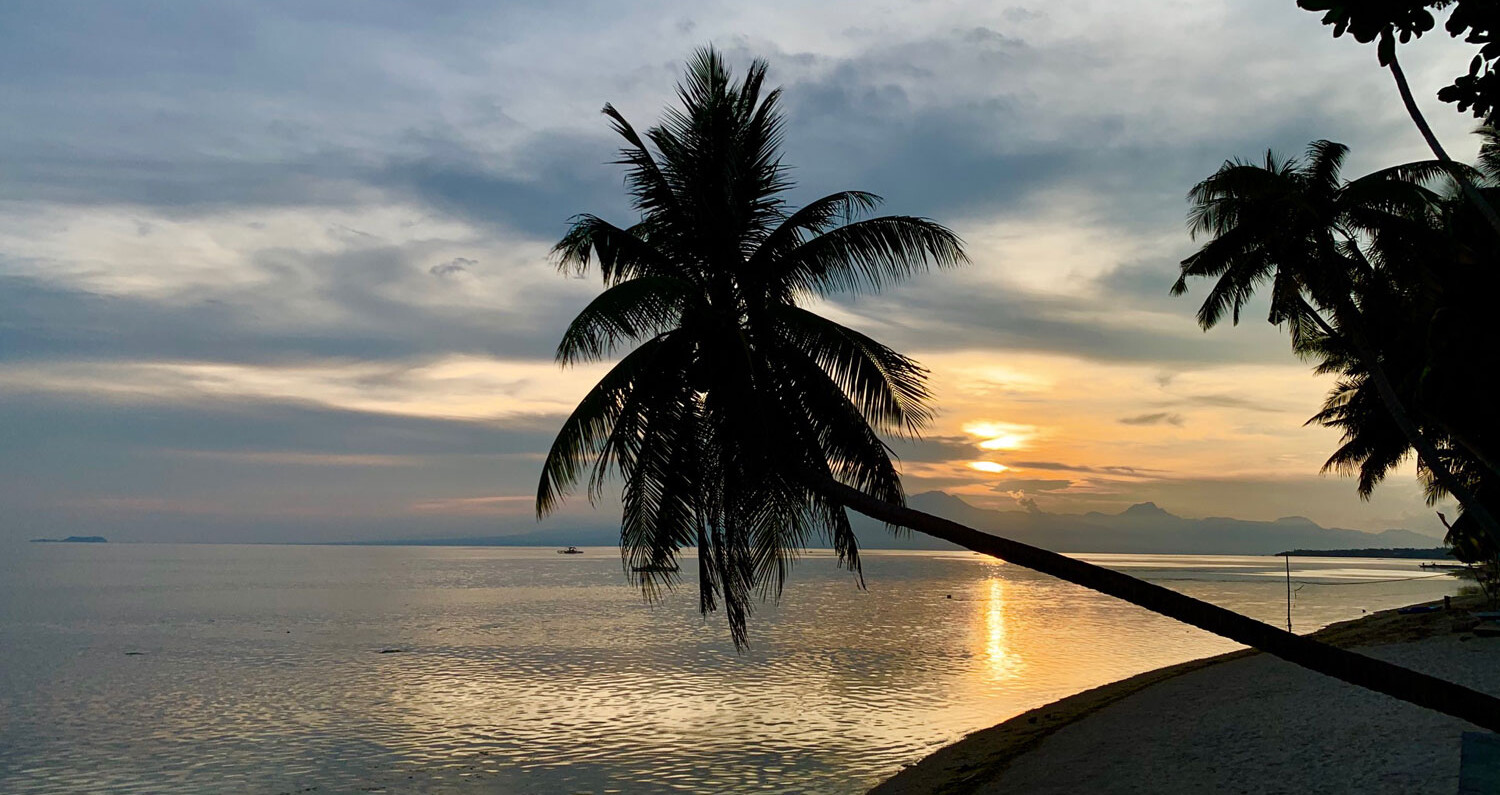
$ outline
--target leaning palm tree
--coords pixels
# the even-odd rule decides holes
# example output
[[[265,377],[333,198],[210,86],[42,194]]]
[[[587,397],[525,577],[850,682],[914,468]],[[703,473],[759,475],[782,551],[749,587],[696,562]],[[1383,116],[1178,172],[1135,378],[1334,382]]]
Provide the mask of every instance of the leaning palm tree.
[[[847,509],[1097,590],[1328,674],[1500,730],[1500,699],[1305,638],[1142,580],[906,508],[892,455],[879,433],[917,433],[930,418],[924,369],[867,336],[807,311],[803,303],[838,291],[875,289],[932,267],[953,267],[966,261],[958,237],[927,219],[901,216],[863,218],[878,200],[865,192],[840,192],[792,211],[781,196],[790,187],[778,154],[782,125],[775,90],[762,94],[766,65],[757,60],[738,84],[712,49],[697,53],[678,92],[682,106],[642,136],[611,106],[604,110],[626,143],[621,160],[640,220],[623,229],[591,215],[578,216],[555,250],[561,268],[580,273],[597,264],[607,288],[567,328],[557,354],[563,365],[603,359],[633,344],[566,419],[544,462],[536,500],[543,516],[584,480],[595,497],[616,477],[622,482],[622,561],[649,598],[677,583],[679,554],[694,546],[700,607],[706,613],[722,604],[735,642],[743,645],[754,602],[778,595],[799,550],[819,538],[837,550],[841,563],[858,575],[860,560]]]
[[[1432,220],[1444,199],[1420,183],[1453,173],[1453,166],[1435,160],[1388,168],[1349,183],[1339,173],[1348,147],[1328,141],[1316,141],[1309,147],[1305,161],[1277,158],[1269,151],[1263,164],[1231,160],[1191,190],[1191,232],[1211,238],[1181,265],[1181,275],[1171,289],[1174,296],[1186,293],[1190,277],[1215,279],[1198,312],[1199,325],[1208,330],[1227,318],[1237,323],[1243,308],[1261,285],[1270,282],[1270,322],[1289,326],[1294,348],[1305,354],[1324,340],[1337,340],[1346,355],[1356,358],[1396,429],[1418,456],[1420,468],[1458,501],[1492,537],[1500,541],[1500,524],[1466,484],[1452,473],[1430,431],[1425,433],[1404,403],[1372,338],[1378,331],[1378,309],[1361,307],[1359,298],[1387,295],[1400,289],[1361,246],[1373,239],[1372,251],[1392,250],[1394,261],[1407,262],[1420,256],[1409,251],[1415,246],[1444,247]]]

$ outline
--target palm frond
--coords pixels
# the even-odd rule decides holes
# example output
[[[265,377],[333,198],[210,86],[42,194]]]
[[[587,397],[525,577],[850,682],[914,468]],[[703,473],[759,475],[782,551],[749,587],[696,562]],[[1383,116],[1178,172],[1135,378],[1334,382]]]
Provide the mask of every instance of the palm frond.
[[[610,286],[580,312],[565,331],[556,353],[559,364],[570,365],[587,361],[596,361],[612,354],[619,344],[629,341],[640,341],[669,330],[681,322],[682,313],[698,295],[691,284],[668,277],[642,276]]]
[[[1305,172],[1311,186],[1324,193],[1331,194],[1337,191],[1341,186],[1340,171],[1349,149],[1346,145],[1328,140],[1317,140],[1310,144],[1306,153],[1307,166]]]
[[[747,271],[753,273],[768,266],[802,243],[839,225],[855,222],[863,213],[874,211],[883,200],[878,195],[861,191],[842,191],[813,201],[792,213],[764,238],[748,261]]]
[[[1435,159],[1409,162],[1380,169],[1350,182],[1349,187],[1371,182],[1404,182],[1419,187],[1425,187],[1432,184],[1445,184],[1452,186],[1455,181],[1462,180],[1477,182],[1483,179],[1483,173],[1479,168],[1454,161],[1444,161]]]
[[[1266,164],[1262,166],[1238,161],[1226,161],[1219,171],[1195,185],[1187,194],[1190,209],[1188,218],[1190,236],[1194,238],[1208,234],[1219,234],[1239,224],[1250,200],[1266,201],[1283,199],[1295,191],[1295,161],[1278,159],[1268,150]]]
[[[680,550],[697,542],[701,469],[698,462],[699,428],[696,400],[680,382],[676,393],[642,407],[649,416],[633,430],[640,442],[622,490],[621,552],[623,565],[648,599],[654,599],[677,582],[677,563]]]
[[[851,223],[824,233],[787,252],[778,265],[777,279],[795,291],[821,295],[844,291],[876,290],[924,271],[930,267],[949,268],[967,263],[960,238],[949,229],[928,219],[908,216],[886,216]]]
[[[1253,230],[1237,227],[1211,240],[1198,252],[1181,262],[1181,275],[1171,289],[1174,296],[1186,293],[1188,277],[1218,277],[1197,313],[1198,324],[1206,330],[1215,327],[1227,314],[1237,326],[1241,311],[1261,283],[1270,278],[1275,270],[1275,262]]]
[[[818,364],[859,409],[865,420],[880,429],[900,435],[915,435],[932,419],[932,410],[925,404],[931,394],[926,385],[927,371],[912,360],[854,330],[795,306],[783,306],[775,309],[771,317],[787,347],[780,352],[784,356],[806,355]]]
[[[587,461],[601,453],[636,386],[644,381],[656,359],[661,354],[672,336],[670,332],[642,344],[616,364],[588,393],[564,422],[545,458],[537,493],[536,508],[539,518],[555,510],[577,482]]]
[[[610,119],[614,131],[625,139],[629,146],[620,150],[620,159],[614,162],[628,167],[626,179],[627,188],[636,207],[646,216],[669,211],[678,204],[671,186],[664,177],[660,167],[640,136],[620,112],[607,102],[602,111]]]
[[[1483,185],[1492,186],[1500,183],[1500,130],[1492,125],[1486,124],[1476,129],[1474,133],[1482,139],[1478,155],[1478,169],[1482,175]]]
[[[572,218],[568,231],[551,251],[559,271],[576,276],[585,275],[591,260],[598,263],[605,285],[612,285],[632,278],[655,275],[688,278],[690,274],[662,254],[660,249],[641,237],[641,226],[622,229],[593,215],[583,214]]]

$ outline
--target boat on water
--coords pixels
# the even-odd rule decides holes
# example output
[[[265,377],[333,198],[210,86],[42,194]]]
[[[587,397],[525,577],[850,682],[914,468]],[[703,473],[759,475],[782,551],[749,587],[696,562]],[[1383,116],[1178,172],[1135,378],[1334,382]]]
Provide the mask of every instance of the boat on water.
[[[632,571],[639,573],[674,573],[680,570],[678,566],[672,565],[647,565],[643,566],[632,566]]]
[[[583,554],[583,551],[575,546],[568,546],[566,549],[557,550],[558,554]]]
[[[1426,563],[1422,563],[1418,566],[1423,569],[1434,570],[1443,570],[1447,571],[1464,570],[1468,568],[1468,566],[1460,564]]]

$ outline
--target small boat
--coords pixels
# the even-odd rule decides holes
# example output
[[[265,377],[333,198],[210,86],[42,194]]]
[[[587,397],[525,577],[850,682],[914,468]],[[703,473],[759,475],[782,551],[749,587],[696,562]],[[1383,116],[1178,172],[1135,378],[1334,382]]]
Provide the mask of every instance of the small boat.
[[[643,566],[633,566],[631,571],[639,573],[674,573],[680,570],[678,566],[674,565],[647,565]]]
[[[565,549],[557,550],[558,554],[567,554],[571,555],[578,554],[583,554],[583,551],[575,546],[569,546]]]
[[[1418,566],[1423,569],[1452,571],[1455,570],[1463,570],[1469,568],[1465,565],[1461,564],[1423,563],[1422,563]]]

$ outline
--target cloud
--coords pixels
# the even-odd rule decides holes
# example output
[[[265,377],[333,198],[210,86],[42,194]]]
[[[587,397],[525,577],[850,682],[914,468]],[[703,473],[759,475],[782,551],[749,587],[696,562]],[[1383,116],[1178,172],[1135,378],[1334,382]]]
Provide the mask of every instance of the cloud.
[[[459,420],[344,410],[271,400],[228,399],[121,404],[93,397],[18,394],[4,389],[0,406],[0,498],[9,513],[0,540],[42,536],[83,522],[115,540],[312,540],[496,533],[495,512],[459,509],[469,497],[495,493],[496,483],[510,484],[518,495],[534,488],[541,460],[562,420],[562,415],[527,415],[498,420]],[[595,514],[583,499],[575,499],[566,506],[561,520],[608,523],[617,506],[607,498]],[[529,506],[506,514],[515,531],[537,528]]]
[[[393,208],[364,214],[366,231],[348,226],[351,214],[313,212],[237,213],[180,224],[138,242],[132,228],[139,216],[118,210],[71,219],[63,209],[7,213],[0,207],[0,305],[0,358],[169,359],[254,363],[325,358],[391,359],[458,353],[549,359],[568,318],[585,304],[594,287],[560,277],[545,259],[544,246],[521,247],[462,224],[427,218],[421,209]],[[476,258],[447,254],[456,247],[494,252],[483,275],[473,269]],[[55,236],[34,232],[55,226],[74,233]],[[441,266],[424,265],[440,256]],[[159,227],[168,222],[150,215]]]
[[[905,463],[925,463],[942,462],[966,459],[975,456],[979,451],[973,439],[969,437],[957,435],[929,435],[919,439],[891,439],[890,444],[893,451]]]
[[[432,266],[429,270],[430,274],[441,277],[453,276],[467,272],[478,264],[477,260],[461,257],[457,257],[449,261]]]
[[[1080,473],[1069,489],[1032,477],[1036,498],[1083,505],[1170,486],[1173,474],[1209,466],[1208,446],[1245,468],[1282,469],[1305,458],[1317,429],[1283,428],[1300,404],[1256,377],[1290,361],[1285,334],[1259,320],[1203,333],[1192,320],[1198,296],[1167,297],[1179,261],[1196,246],[1183,232],[1184,191],[1229,157],[1294,151],[1322,136],[1354,146],[1348,173],[1427,156],[1367,47],[1339,46],[1311,16],[1292,8],[1270,14],[1254,0],[1185,6],[1166,18],[1144,0],[1081,0],[1062,15],[1045,3],[894,5],[876,25],[855,3],[690,3],[672,0],[653,10],[591,0],[565,13],[548,3],[454,0],[421,6],[342,0],[184,6],[157,0],[121,5],[63,1],[0,6],[0,86],[10,123],[0,133],[0,502],[20,526],[113,521],[105,505],[134,506],[118,527],[139,537],[249,539],[413,535],[490,527],[494,514],[421,509],[529,492],[550,434],[596,372],[556,370],[550,357],[566,321],[597,292],[597,283],[560,279],[545,258],[573,214],[589,211],[625,224],[634,218],[601,104],[611,100],[642,128],[658,119],[691,48],[714,41],[738,64],[765,55],[785,93],[792,202],[855,187],[887,195],[886,211],[935,217],[969,241],[970,268],[924,276],[877,296],[837,296],[819,308],[895,347],[934,359],[1053,357],[1041,384],[947,383],[934,436],[894,444],[916,483],[974,485],[951,472],[977,452],[956,430],[984,412],[1050,411],[1022,469]],[[1216,436],[1188,455],[1145,437],[1162,424]],[[1435,113],[1438,132],[1463,157],[1474,151],[1466,117]],[[1420,75],[1426,63],[1470,53],[1439,38],[1413,49],[1408,70]],[[1134,466],[1069,466],[1056,461],[1123,460]],[[1115,375],[1132,367],[1162,375],[1157,382]],[[1335,493],[1328,488],[1294,492],[1311,501]],[[1124,437],[1080,442],[1100,430]]]
[[[1289,358],[1282,336],[1268,324],[1204,334],[1191,321],[1192,306],[1181,304],[1178,313],[1145,313],[1122,307],[1102,298],[1040,294],[1004,284],[985,283],[982,261],[969,272],[930,274],[876,296],[836,297],[832,303],[856,326],[898,349],[927,351],[997,349],[1064,354],[1111,362],[1159,362],[1179,365],[1220,363],[1224,361],[1283,362]]]
[[[536,499],[535,495],[505,495],[498,496],[464,497],[419,501],[411,506],[412,511],[420,513],[437,513],[462,516],[485,515],[527,515],[535,510]]]
[[[0,384],[15,393],[64,396],[85,394],[116,403],[142,405],[233,401],[273,401],[315,405],[338,409],[421,417],[484,420],[569,411],[604,372],[601,366],[580,366],[559,372],[554,363],[529,360],[500,360],[476,357],[445,357],[441,359],[398,362],[311,362],[299,364],[251,365],[191,362],[27,363],[0,367]]]
[[[1157,412],[1119,418],[1118,422],[1128,425],[1152,425],[1167,424],[1180,427],[1184,424],[1184,419],[1181,414],[1170,412]]]
[[[1184,403],[1195,405],[1230,408],[1267,413],[1278,413],[1285,412],[1284,408],[1268,405],[1255,399],[1241,396],[1225,394],[1191,395],[1182,399]]]
[[[1011,465],[1016,469],[1035,469],[1055,471],[1066,471],[1134,477],[1145,477],[1162,471],[1160,470],[1128,466],[1094,466],[1074,465],[1057,462],[1043,461],[1016,461]]]
[[[1073,485],[1073,481],[1066,479],[1008,478],[1002,478],[991,482],[991,491],[998,493],[1052,492],[1068,489]]]

